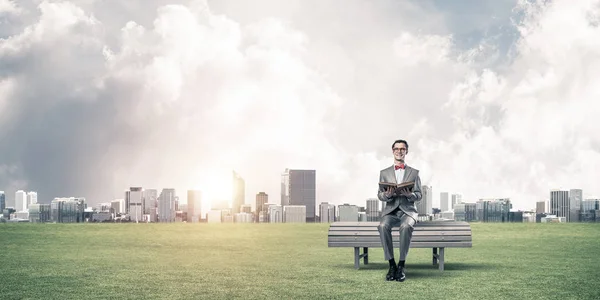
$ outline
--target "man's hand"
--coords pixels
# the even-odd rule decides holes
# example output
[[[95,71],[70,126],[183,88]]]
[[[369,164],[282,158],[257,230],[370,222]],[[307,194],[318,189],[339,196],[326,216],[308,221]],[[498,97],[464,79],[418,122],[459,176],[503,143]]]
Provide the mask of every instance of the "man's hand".
[[[394,188],[392,187],[388,187],[385,192],[385,195],[388,199],[394,196],[396,196],[396,193]]]
[[[404,188],[397,191],[395,192],[398,193],[403,196],[410,198],[412,195],[412,193],[409,188]]]

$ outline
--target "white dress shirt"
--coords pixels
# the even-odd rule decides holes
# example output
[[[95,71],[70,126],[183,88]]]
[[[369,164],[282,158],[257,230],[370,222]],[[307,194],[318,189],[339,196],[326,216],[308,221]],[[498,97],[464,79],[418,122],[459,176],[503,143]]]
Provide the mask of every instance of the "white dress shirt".
[[[404,177],[405,169],[400,168],[396,170],[395,169],[396,183],[402,183],[403,177]]]
[[[400,168],[396,170],[395,169],[396,182],[398,183],[402,183],[405,172],[405,169]],[[416,197],[416,195],[413,191],[411,194],[412,197]]]

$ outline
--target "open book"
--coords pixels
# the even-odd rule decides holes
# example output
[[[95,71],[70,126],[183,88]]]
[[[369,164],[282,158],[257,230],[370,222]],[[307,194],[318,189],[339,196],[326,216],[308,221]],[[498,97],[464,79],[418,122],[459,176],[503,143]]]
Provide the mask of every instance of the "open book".
[[[411,182],[407,182],[396,184],[398,183],[383,182],[379,182],[379,185],[380,189],[386,190],[388,187],[392,187],[396,189],[410,188],[408,189],[411,191],[412,191],[414,187],[415,182],[413,181],[409,181]]]

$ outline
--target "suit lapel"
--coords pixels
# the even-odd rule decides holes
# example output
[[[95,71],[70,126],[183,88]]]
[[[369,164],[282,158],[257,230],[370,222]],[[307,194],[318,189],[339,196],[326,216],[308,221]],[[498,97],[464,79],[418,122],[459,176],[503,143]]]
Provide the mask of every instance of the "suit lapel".
[[[388,179],[389,181],[387,182],[393,182],[397,183],[396,177],[395,175],[395,171],[393,166],[392,166],[387,169],[387,175],[389,179]],[[392,180],[389,180],[390,179]]]
[[[402,181],[402,183],[407,182],[410,177],[410,176],[412,172],[412,168],[408,166],[406,166],[405,169],[404,175]]]

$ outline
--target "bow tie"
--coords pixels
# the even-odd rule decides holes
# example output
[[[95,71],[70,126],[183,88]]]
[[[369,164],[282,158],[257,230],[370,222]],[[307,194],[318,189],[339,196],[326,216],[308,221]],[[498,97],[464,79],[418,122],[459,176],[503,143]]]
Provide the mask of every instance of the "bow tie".
[[[394,166],[395,170],[401,169],[405,169],[405,165],[403,164],[399,164],[401,165],[396,165]]]

